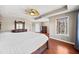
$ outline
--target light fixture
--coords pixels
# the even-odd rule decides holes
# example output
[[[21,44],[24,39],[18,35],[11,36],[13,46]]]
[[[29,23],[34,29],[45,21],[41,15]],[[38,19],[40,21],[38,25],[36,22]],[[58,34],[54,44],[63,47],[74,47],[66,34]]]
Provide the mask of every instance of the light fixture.
[[[27,9],[29,10],[25,10],[26,14],[28,14],[32,16],[38,16],[39,14],[39,12],[35,9]]]

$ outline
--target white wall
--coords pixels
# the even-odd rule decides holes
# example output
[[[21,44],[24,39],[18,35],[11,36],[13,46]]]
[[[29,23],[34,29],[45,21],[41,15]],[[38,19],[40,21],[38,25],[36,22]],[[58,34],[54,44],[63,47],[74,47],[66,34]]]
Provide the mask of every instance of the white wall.
[[[50,33],[49,31],[50,34],[50,37],[54,39],[57,39],[66,41],[70,42],[75,43],[76,35],[76,20],[77,12],[71,12],[63,14],[62,14],[50,17],[49,19],[50,19],[49,24],[50,28],[49,26]],[[55,20],[61,17],[65,17],[63,16],[69,16],[69,36],[57,35],[56,34],[56,21]]]

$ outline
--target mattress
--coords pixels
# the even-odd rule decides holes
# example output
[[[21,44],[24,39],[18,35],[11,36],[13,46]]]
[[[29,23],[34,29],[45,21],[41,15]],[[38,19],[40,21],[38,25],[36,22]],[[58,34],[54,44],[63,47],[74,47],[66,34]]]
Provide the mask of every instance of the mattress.
[[[48,38],[46,35],[38,33],[30,32],[23,32],[17,33],[7,32],[3,32],[5,33],[0,33],[0,54],[30,54],[35,51],[47,42]]]

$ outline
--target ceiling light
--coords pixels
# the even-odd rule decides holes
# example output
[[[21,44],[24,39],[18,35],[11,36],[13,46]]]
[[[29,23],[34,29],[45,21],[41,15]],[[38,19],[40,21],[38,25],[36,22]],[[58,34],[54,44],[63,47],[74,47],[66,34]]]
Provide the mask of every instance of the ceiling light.
[[[25,10],[26,14],[28,14],[32,16],[38,16],[39,14],[39,12],[35,9],[27,9],[29,10]]]

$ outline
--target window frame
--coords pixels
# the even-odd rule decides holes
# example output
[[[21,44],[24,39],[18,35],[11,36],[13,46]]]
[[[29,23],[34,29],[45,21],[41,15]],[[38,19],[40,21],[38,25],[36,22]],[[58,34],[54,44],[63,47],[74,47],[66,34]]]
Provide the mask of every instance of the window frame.
[[[56,19],[56,26],[55,31],[56,35],[60,35],[69,36],[69,16],[63,16],[65,17],[60,17]],[[67,22],[66,26],[68,26],[64,28],[66,28],[66,30],[64,30],[68,32],[64,34],[60,33],[56,33],[58,32],[57,29],[57,20],[65,19],[66,18],[67,18],[66,22],[67,20],[66,24]]]

